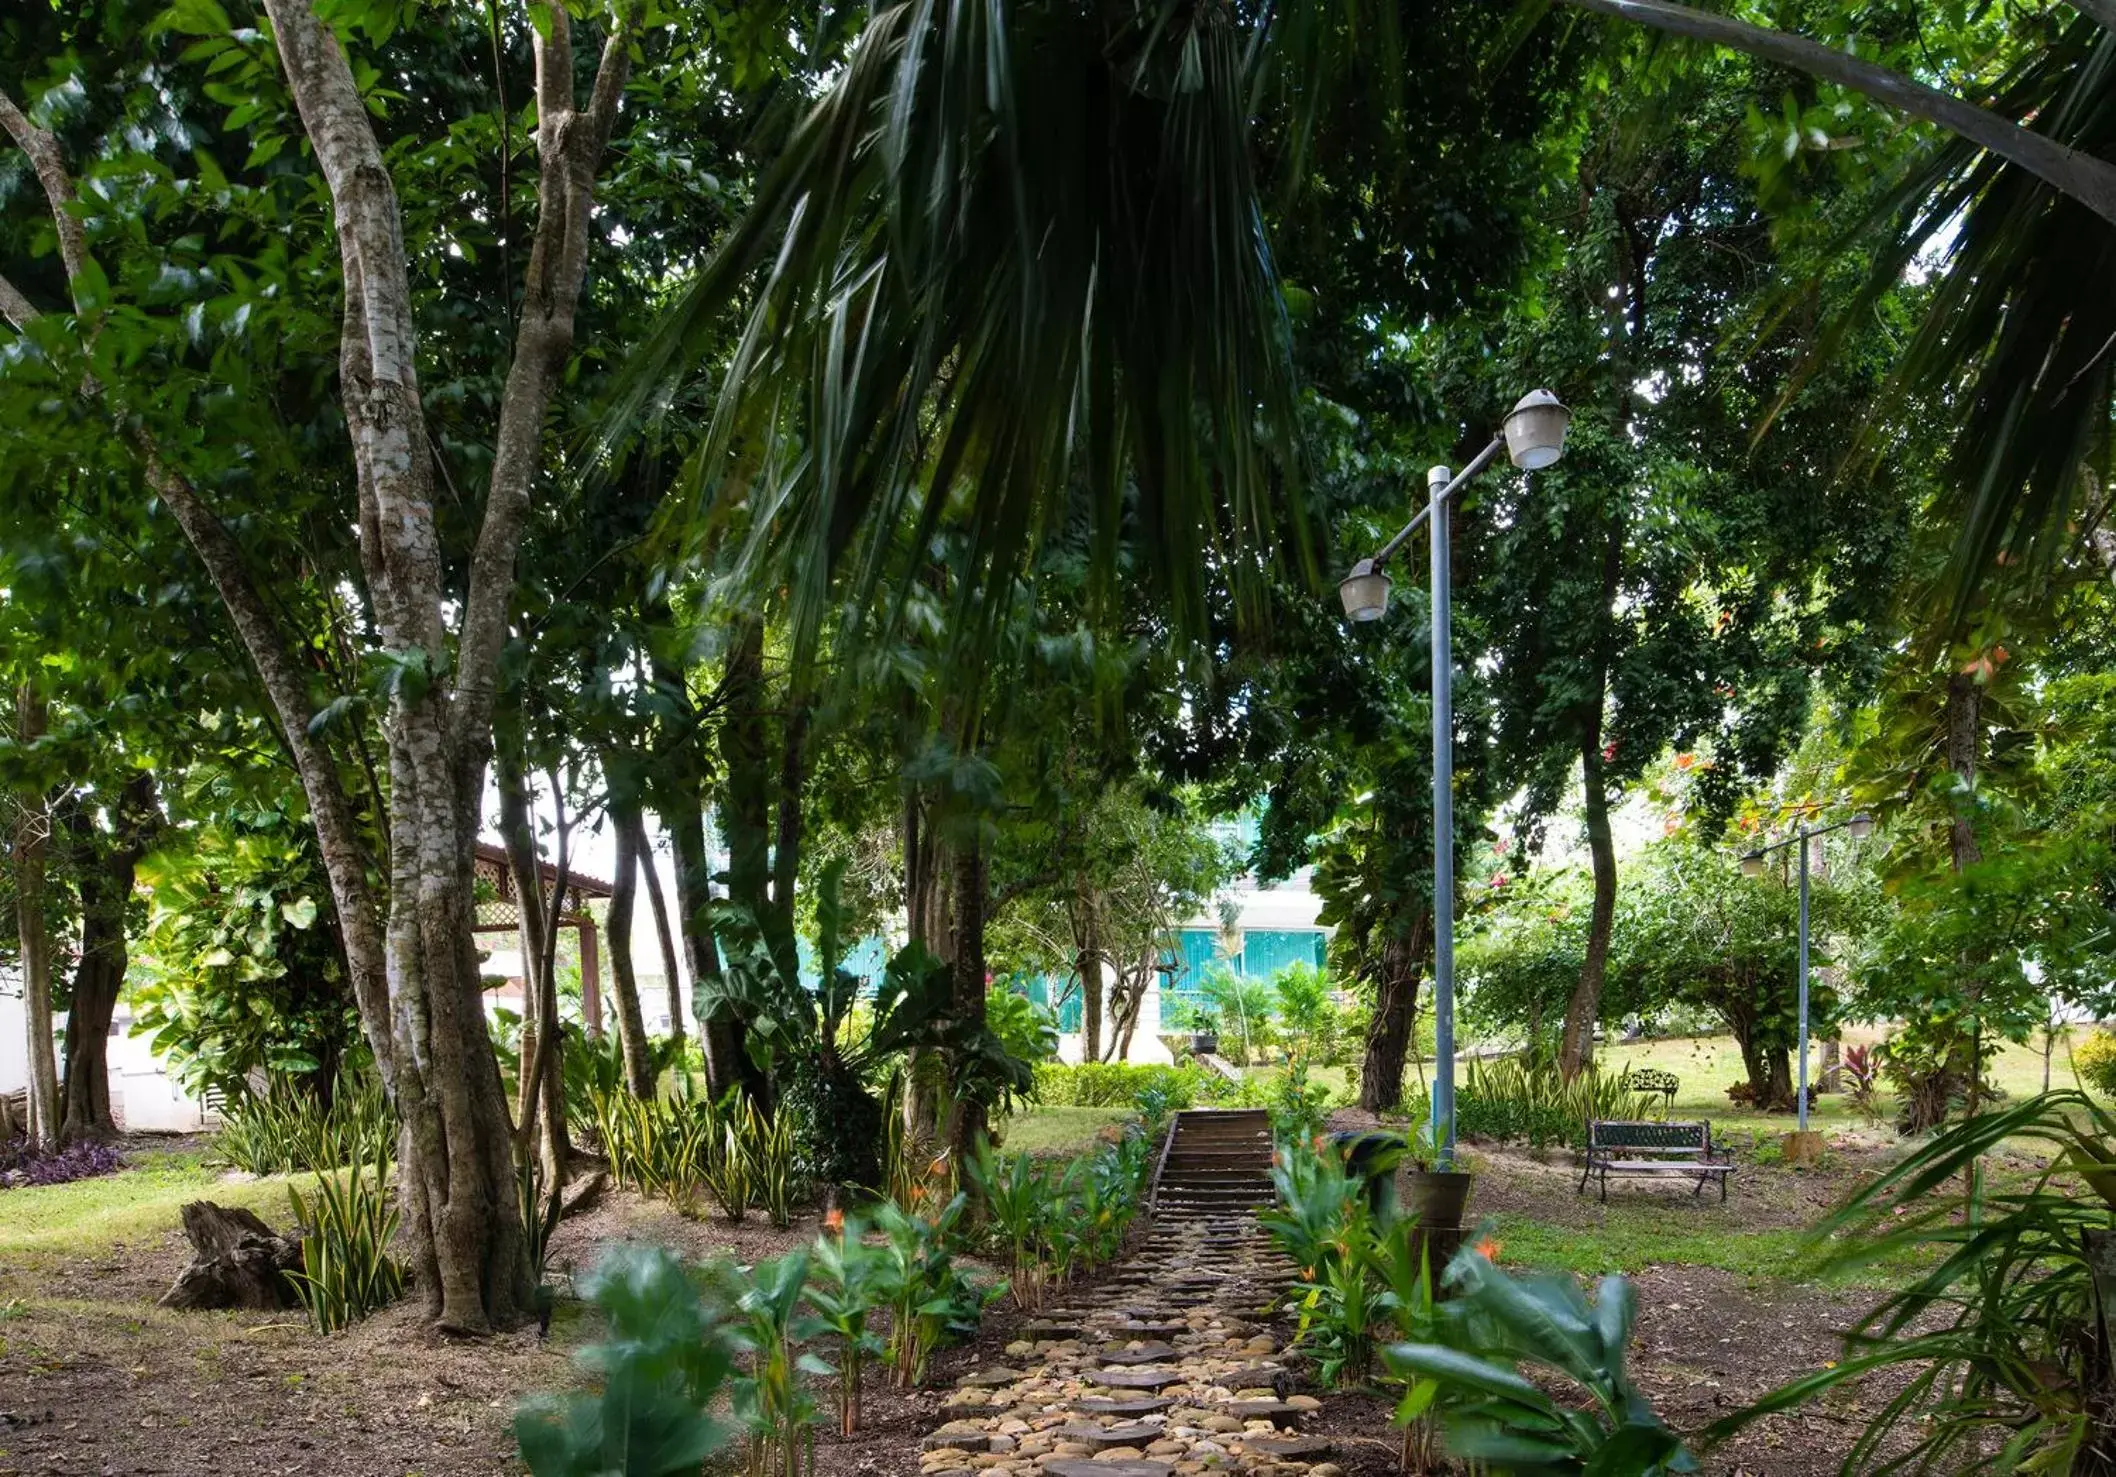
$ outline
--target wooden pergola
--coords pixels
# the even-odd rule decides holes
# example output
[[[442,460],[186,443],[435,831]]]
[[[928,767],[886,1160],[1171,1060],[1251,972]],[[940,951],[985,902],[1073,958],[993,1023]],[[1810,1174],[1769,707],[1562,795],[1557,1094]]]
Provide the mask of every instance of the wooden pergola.
[[[592,900],[608,900],[613,890],[609,882],[568,870],[565,893],[556,911],[555,927],[576,929],[581,962],[583,1015],[588,1033],[599,1036],[602,1030],[597,923],[588,906]],[[490,898],[477,902],[473,934],[514,932],[519,938],[520,920],[519,900],[506,851],[499,845],[477,843],[473,871],[482,896],[489,886]],[[539,861],[539,881],[546,891],[558,880],[555,864]]]

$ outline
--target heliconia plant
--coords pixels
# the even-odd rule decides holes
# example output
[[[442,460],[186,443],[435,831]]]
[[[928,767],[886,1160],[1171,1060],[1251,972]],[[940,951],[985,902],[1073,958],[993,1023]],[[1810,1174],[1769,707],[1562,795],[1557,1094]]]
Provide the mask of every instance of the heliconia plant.
[[[818,1236],[811,1255],[811,1271],[804,1297],[812,1316],[812,1331],[833,1334],[837,1345],[838,1408],[840,1435],[856,1435],[861,1420],[863,1377],[867,1360],[884,1352],[882,1341],[869,1328],[870,1316],[886,1295],[883,1251],[866,1243],[864,1223],[835,1210],[826,1217],[824,1233]]]

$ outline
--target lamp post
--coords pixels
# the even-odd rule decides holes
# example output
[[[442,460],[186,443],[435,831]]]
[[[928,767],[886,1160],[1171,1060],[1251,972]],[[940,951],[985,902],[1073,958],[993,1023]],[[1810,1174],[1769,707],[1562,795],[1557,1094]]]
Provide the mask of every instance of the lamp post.
[[[1455,1144],[1452,793],[1452,742],[1450,499],[1505,451],[1515,467],[1531,472],[1553,465],[1562,456],[1570,413],[1550,390],[1535,390],[1520,399],[1506,417],[1501,432],[1457,474],[1440,465],[1428,470],[1429,503],[1373,556],[1359,560],[1339,585],[1346,617],[1360,623],[1375,621],[1385,613],[1391,581],[1383,568],[1423,522],[1430,521],[1434,882],[1433,900],[1436,1067],[1431,1107],[1433,1136],[1440,1168],[1451,1164]]]
[[[1854,839],[1864,839],[1871,834],[1874,822],[1870,816],[1862,811],[1845,820],[1822,826],[1797,828],[1794,837],[1743,854],[1739,862],[1744,876],[1752,879],[1763,876],[1767,856],[1786,847],[1798,847],[1798,1072],[1796,1090],[1798,1134],[1808,1133],[1808,1091],[1810,915],[1810,887],[1809,844],[1812,839],[1839,830],[1847,830]]]

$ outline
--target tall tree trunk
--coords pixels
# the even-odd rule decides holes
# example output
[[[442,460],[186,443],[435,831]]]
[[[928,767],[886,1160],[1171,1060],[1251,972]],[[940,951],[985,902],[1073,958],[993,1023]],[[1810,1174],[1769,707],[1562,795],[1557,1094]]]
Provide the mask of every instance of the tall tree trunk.
[[[33,1144],[48,1146],[58,1143],[61,1126],[61,1107],[53,1025],[51,943],[46,901],[51,812],[46,795],[26,792],[16,797],[19,810],[14,839],[17,927],[24,989],[26,1043],[29,1067],[27,1136]],[[17,692],[17,740],[27,745],[44,735],[47,714],[42,700],[26,684]]]
[[[655,1076],[638,987],[632,949],[639,862],[636,837],[638,814],[636,810],[617,811],[613,804],[613,828],[617,845],[616,862],[606,920],[610,954],[612,987],[621,1053],[628,1089],[640,1101],[651,1101],[655,1092]]]
[[[697,1023],[710,1093],[717,1099],[741,1083],[744,1046],[740,1024],[713,1010],[709,1003],[711,990],[720,980],[722,967],[712,926],[711,864],[704,823],[702,786],[693,772],[692,779],[698,786],[678,814],[663,817],[670,830],[676,865],[676,894],[680,931],[693,989],[692,1015]]]
[[[101,842],[84,807],[74,806],[68,818],[81,901],[81,950],[71,993],[66,1049],[62,1143],[115,1135],[108,1089],[108,1035],[128,961],[126,922],[138,865],[162,824],[152,773],[138,771],[127,781],[114,808],[112,836]]]
[[[955,951],[952,963],[954,1014],[966,1027],[981,1028],[986,1020],[986,962],[984,936],[986,908],[987,866],[981,841],[973,835],[967,843],[956,848],[954,875],[954,915]],[[988,1132],[987,1104],[958,1077],[951,1082],[953,1099],[948,1138],[955,1164],[967,1164],[978,1143]]]
[[[1616,863],[1604,776],[1599,701],[1584,731],[1582,749],[1585,823],[1592,865],[1593,897],[1583,966],[1567,1009],[1559,1057],[1560,1071],[1567,1081],[1577,1077],[1593,1059],[1593,1032],[1598,1019],[1612,929],[1617,886]]]
[[[1102,1061],[1104,984],[1098,924],[1099,912],[1094,897],[1083,893],[1075,899],[1076,967],[1080,983],[1082,1006],[1082,1059],[1089,1062]]]
[[[957,958],[949,890],[950,856],[916,786],[906,786],[902,838],[909,940],[945,964]],[[939,1137],[939,1085],[946,1066],[931,1048],[914,1049],[907,1061],[902,1109],[903,1129],[913,1140]]]
[[[682,1004],[681,975],[675,943],[653,851],[647,836],[643,814],[635,811],[629,818],[634,828],[634,847],[642,868],[641,879],[653,919],[658,948],[664,972],[671,1035],[678,1043],[684,1039],[685,1028]]]
[[[500,826],[515,895],[523,987],[523,1014],[515,1111],[516,1139],[525,1144],[533,1136],[548,1186],[563,1186],[569,1170],[570,1144],[563,1097],[563,1033],[558,1011],[555,972],[555,937],[563,905],[562,876],[549,899],[545,898],[540,850],[534,832],[526,776],[513,745],[502,745],[494,772],[500,801]],[[532,1135],[522,1129],[534,1123]]]
[[[451,581],[435,514],[434,463],[416,371],[419,339],[400,209],[391,174],[347,55],[309,0],[266,0],[277,56],[331,199],[345,287],[339,385],[356,472],[358,545],[380,648],[402,673],[384,718],[389,774],[386,869],[375,866],[330,748],[314,733],[315,702],[289,632],[255,586],[237,540],[189,479],[138,429],[125,437],[203,563],[261,680],[302,781],[335,899],[364,1028],[402,1124],[398,1185],[400,1218],[431,1313],[445,1330],[476,1334],[516,1320],[532,1294],[516,1194],[512,1129],[484,1014],[474,941],[474,857],[499,671],[516,583],[515,562],[542,459],[550,404],[573,347],[576,308],[587,262],[595,176],[626,87],[643,0],[627,5],[605,37],[586,107],[576,102],[570,14],[547,0],[530,37],[535,58],[539,209],[496,433],[490,487],[464,582]],[[57,222],[61,258],[73,283],[85,280],[83,237],[55,139],[6,103],[0,121],[29,154]],[[387,870],[386,924],[370,873]]]
[[[1377,967],[1375,1005],[1369,1023],[1359,1083],[1359,1107],[1373,1113],[1394,1111],[1402,1106],[1404,1065],[1412,1037],[1420,975],[1431,950],[1431,912],[1421,907],[1409,920],[1392,927],[1384,938]]]

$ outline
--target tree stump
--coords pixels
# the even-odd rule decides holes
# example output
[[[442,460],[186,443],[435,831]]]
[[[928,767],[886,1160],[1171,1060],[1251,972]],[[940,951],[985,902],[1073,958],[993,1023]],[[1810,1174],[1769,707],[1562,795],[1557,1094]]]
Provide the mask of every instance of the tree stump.
[[[160,1300],[160,1306],[177,1309],[238,1308],[267,1311],[294,1306],[299,1302],[287,1274],[302,1267],[300,1237],[279,1235],[249,1210],[200,1201],[184,1204],[181,1212],[185,1234],[194,1248],[194,1258]]]

